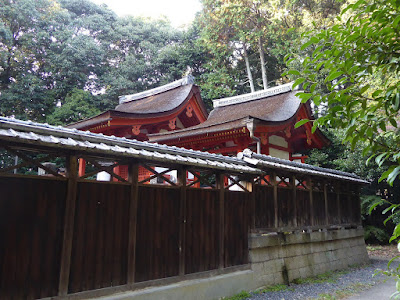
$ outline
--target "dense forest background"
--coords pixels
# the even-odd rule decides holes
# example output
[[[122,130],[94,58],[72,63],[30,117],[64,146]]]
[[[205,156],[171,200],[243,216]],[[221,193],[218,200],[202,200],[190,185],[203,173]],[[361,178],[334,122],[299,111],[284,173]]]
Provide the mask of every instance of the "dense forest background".
[[[291,68],[302,69],[302,58],[316,53],[301,46],[305,41],[302,34],[312,30],[325,29],[340,21],[336,18],[347,3],[342,0],[201,0],[202,8],[192,25],[184,30],[174,28],[167,19],[154,20],[136,17],[120,17],[106,7],[97,5],[87,0],[0,0],[0,115],[26,119],[58,125],[64,125],[89,117],[116,106],[120,95],[136,93],[179,79],[188,74],[193,75],[207,105],[211,108],[211,100],[266,88],[295,79],[298,72],[289,72],[287,76],[281,76],[287,69],[285,57],[289,55],[300,57],[289,64]],[[392,187],[378,180],[384,170],[372,162],[367,166],[362,151],[364,145],[345,145],[341,143],[344,133],[326,125],[324,130],[333,142],[330,148],[309,153],[309,163],[355,173],[372,182],[363,192],[363,209],[367,235],[371,241],[386,242],[390,231],[382,227],[382,208],[377,208],[371,217],[367,212],[372,203],[384,196],[391,200],[399,201],[399,181]],[[323,115],[326,107],[322,104],[314,108],[317,116]],[[326,76],[322,71],[311,75],[322,82]]]
[[[341,1],[302,0],[272,1],[218,1],[202,0],[203,8],[191,26],[184,30],[173,28],[167,19],[156,20],[134,17],[119,17],[105,6],[99,6],[87,0],[0,0],[0,115],[56,124],[67,124],[116,106],[120,95],[140,92],[181,78],[186,74],[191,73],[200,87],[204,101],[251,91],[250,79],[256,90],[289,80],[280,76],[285,69],[284,56],[297,49],[301,32],[320,26],[327,26],[340,11]]]

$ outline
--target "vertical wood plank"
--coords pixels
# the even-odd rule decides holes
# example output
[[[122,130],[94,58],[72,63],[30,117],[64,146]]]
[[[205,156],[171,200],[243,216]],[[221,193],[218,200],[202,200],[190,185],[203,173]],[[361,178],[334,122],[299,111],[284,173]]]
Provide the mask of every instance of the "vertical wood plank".
[[[361,213],[361,207],[360,190],[360,185],[357,185],[356,188],[357,207],[357,224],[360,225],[362,224]]]
[[[325,210],[325,224],[328,225],[329,225],[329,221],[328,214],[329,213],[328,206],[328,197],[327,184],[328,183],[324,182],[323,186],[324,192],[323,190],[324,194]]]
[[[217,173],[217,187],[219,190],[219,269],[223,269],[224,267],[225,245],[224,246],[225,235],[225,229],[224,231],[225,224],[225,201],[224,197],[225,197],[224,175],[223,173],[222,173]]]
[[[71,257],[74,227],[75,211],[77,192],[78,161],[77,157],[74,155],[69,155],[67,158],[67,168],[68,182],[65,213],[64,220],[63,240],[62,244],[60,273],[58,293],[61,297],[67,295],[68,291],[68,287],[70,271]]]
[[[251,178],[251,186],[250,205],[250,228],[251,230],[255,230],[256,224],[255,226],[256,214],[256,193],[255,188],[256,190],[255,178]]]
[[[314,213],[313,196],[313,184],[311,178],[308,178],[307,180],[309,191],[310,210],[310,222],[311,226],[314,226],[315,224],[314,217]]]
[[[186,182],[187,172],[186,168],[182,167],[182,168],[178,169],[178,183],[180,186],[180,215],[179,220],[180,224],[179,235],[179,275],[185,275],[185,262],[186,240],[185,242],[186,236],[186,224],[187,220],[186,201]]]
[[[296,179],[295,175],[294,175],[290,177],[292,189],[292,193],[293,209],[293,226],[297,227],[298,226],[297,215],[297,206],[296,189],[297,191],[296,184]]]
[[[129,215],[128,217],[129,221],[129,225],[128,252],[128,258],[127,279],[127,283],[130,284],[135,282],[136,256],[136,245],[137,225],[138,191],[138,185],[139,165],[136,161],[129,164],[128,171],[128,179],[131,185],[130,191],[129,210]]]
[[[340,186],[338,181],[336,184],[336,198],[338,210],[338,225],[341,224],[342,224],[341,210],[340,197]]]
[[[274,207],[274,227],[277,228],[278,228],[279,223],[278,212],[278,189],[276,177],[276,172],[272,172],[272,179],[271,181],[273,185],[273,189]]]

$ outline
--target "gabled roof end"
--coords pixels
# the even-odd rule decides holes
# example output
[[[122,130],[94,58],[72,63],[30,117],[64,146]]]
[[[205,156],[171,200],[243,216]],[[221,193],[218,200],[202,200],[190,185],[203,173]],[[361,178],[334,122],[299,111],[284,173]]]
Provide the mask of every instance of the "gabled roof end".
[[[194,78],[192,75],[188,75],[188,76],[165,85],[135,94],[125,95],[119,96],[119,104],[120,104],[140,99],[154,95],[159,94],[184,85],[194,84]]]
[[[225,98],[213,100],[213,107],[216,108],[218,107],[231,105],[261,99],[292,91],[292,88],[293,82],[291,82],[286,84],[273,87],[266,90],[257,91],[252,93]]]

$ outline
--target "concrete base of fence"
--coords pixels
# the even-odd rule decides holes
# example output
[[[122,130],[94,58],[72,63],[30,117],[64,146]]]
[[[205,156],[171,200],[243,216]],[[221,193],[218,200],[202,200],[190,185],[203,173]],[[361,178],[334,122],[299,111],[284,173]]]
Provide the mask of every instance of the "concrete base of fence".
[[[289,234],[276,234],[260,235],[251,237],[249,246],[250,250],[250,258],[252,269],[256,274],[257,286],[265,286],[292,282],[294,279],[315,276],[333,270],[343,269],[349,266],[368,262],[369,260],[365,245],[363,228],[355,229],[339,230],[320,232]]]
[[[187,280],[171,284],[116,294],[98,299],[106,300],[123,300],[132,299],[136,300],[149,299],[169,300],[176,299],[216,299],[234,295],[243,290],[251,291],[261,287],[287,283],[299,278],[304,278],[324,273],[328,271],[343,269],[351,265],[364,263],[369,261],[363,236],[363,228],[357,229],[338,230],[323,232],[300,233],[292,234],[259,234],[249,237],[249,254],[251,270],[245,270],[204,278]]]

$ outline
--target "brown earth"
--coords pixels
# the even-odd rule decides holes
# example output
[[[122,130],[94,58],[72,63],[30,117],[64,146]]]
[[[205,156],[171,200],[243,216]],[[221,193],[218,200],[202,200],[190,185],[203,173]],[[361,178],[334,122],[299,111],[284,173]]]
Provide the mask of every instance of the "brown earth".
[[[380,258],[391,259],[397,256],[400,256],[400,252],[398,250],[396,245],[367,245],[367,249],[369,257],[378,257]]]

